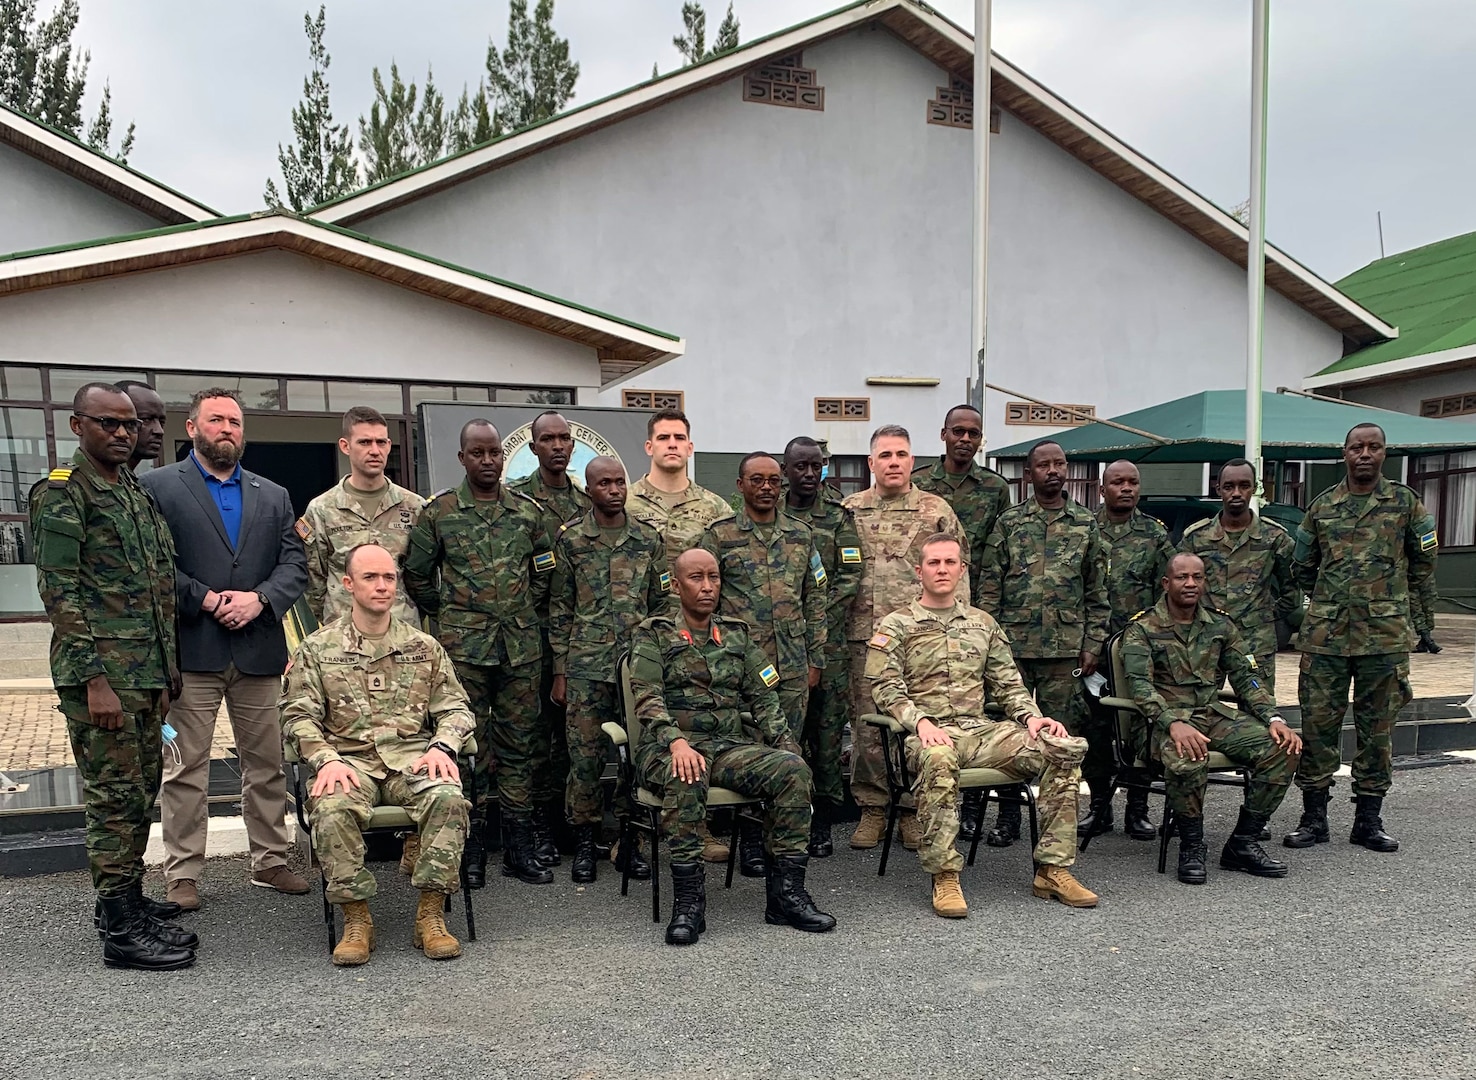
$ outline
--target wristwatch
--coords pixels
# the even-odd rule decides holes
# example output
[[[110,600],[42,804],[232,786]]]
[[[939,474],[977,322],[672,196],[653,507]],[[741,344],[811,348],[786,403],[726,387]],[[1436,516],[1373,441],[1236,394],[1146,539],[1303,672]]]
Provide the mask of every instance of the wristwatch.
[[[268,612],[272,611],[270,600],[263,591],[257,590],[255,594],[262,605],[263,611]]]
[[[456,757],[456,753],[450,746],[443,742],[437,741],[433,741],[429,744],[429,748],[440,750],[454,761]]]

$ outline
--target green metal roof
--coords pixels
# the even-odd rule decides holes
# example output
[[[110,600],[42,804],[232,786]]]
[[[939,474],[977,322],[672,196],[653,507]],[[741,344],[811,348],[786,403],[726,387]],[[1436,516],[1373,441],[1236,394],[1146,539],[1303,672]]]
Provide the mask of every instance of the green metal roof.
[[[1400,330],[1397,338],[1358,350],[1316,373],[1320,376],[1352,371],[1373,365],[1458,348],[1476,346],[1476,233],[1468,233],[1375,261],[1336,283],[1339,289]]]

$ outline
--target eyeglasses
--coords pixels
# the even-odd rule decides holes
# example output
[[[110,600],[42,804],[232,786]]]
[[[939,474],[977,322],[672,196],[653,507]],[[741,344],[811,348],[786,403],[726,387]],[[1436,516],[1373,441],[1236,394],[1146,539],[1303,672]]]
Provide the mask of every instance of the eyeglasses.
[[[782,477],[757,477],[752,476],[745,478],[747,483],[757,488],[772,488],[777,490],[782,487]]]
[[[954,426],[949,429],[952,435],[956,438],[962,439],[968,437],[977,438],[981,438],[984,432],[979,428],[975,428],[958,426]]]
[[[76,413],[72,414],[79,418],[91,420],[97,424],[108,434],[116,433],[121,428],[129,434],[136,434],[141,430],[142,422],[137,419],[122,419],[114,417],[102,417],[89,414]]]

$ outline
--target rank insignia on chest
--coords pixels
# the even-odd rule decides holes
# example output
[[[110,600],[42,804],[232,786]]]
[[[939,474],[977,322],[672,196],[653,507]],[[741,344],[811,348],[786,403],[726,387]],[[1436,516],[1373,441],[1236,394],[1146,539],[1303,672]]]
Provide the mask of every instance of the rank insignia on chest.
[[[842,563],[847,564],[858,564],[862,562],[862,557],[860,547],[840,547],[840,558]]]
[[[658,581],[659,587],[662,592],[670,592],[671,586],[671,577],[669,572],[664,572],[660,574]]]
[[[1433,530],[1421,536],[1420,541],[1420,546],[1422,551],[1426,551],[1437,547],[1437,532]]]
[[[873,648],[884,649],[889,645],[892,639],[890,635],[882,633],[877,633],[869,640],[868,645]]]
[[[772,688],[777,685],[780,680],[776,668],[772,665],[767,665],[760,671],[760,676],[767,688]]]
[[[384,675],[380,673],[371,673],[368,679],[368,689],[372,691],[381,691],[386,689],[387,681]]]
[[[302,541],[307,542],[311,537],[313,530],[305,518],[299,518],[294,525],[294,530]]]
[[[556,560],[554,553],[550,552],[538,552],[533,557],[533,567],[536,572],[541,573],[548,572],[555,568]]]

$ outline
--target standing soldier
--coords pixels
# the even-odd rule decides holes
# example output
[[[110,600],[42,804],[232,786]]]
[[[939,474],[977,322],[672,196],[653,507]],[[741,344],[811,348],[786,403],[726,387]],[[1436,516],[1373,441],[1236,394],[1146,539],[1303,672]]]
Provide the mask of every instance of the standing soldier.
[[[144,466],[153,468],[163,448],[167,413],[160,395],[146,383],[134,380],[121,380],[117,385],[127,393],[135,408],[140,425],[137,442],[128,462],[130,468],[136,473]]]
[[[392,446],[386,419],[376,410],[366,406],[355,406],[344,413],[338,449],[349,458],[350,474],[311,501],[295,526],[307,552],[308,572],[307,598],[313,614],[321,625],[347,614],[351,604],[343,584],[347,553],[361,544],[376,543],[399,559],[404,556],[411,531],[426,500],[389,480],[384,471]],[[401,585],[393,616],[417,625],[418,613]]]
[[[178,683],[172,536],[151,500],[127,466],[141,427],[128,395],[110,384],[88,383],[76,391],[69,427],[80,443],[69,467],[58,468],[30,491],[30,519],[36,546],[37,583],[53,629],[50,666],[84,793],[89,868],[98,898],[94,916],[103,938],[103,960],[107,967],[158,970],[182,968],[194,963],[197,937],[161,921],[178,914],[180,907],[147,898],[143,892],[144,860],[152,810],[162,777],[162,725]]]
[[[968,538],[969,582],[971,594],[977,596],[985,546],[999,514],[1011,504],[1008,482],[1002,475],[976,463],[975,458],[984,444],[982,416],[973,406],[961,403],[947,413],[940,435],[945,448],[944,455],[930,467],[920,467],[913,472],[913,483],[919,489],[942,497],[952,508]]]
[[[441,641],[452,659],[477,719],[477,785],[485,798],[492,754],[496,755],[498,799],[503,823],[503,873],[534,885],[552,882],[552,873],[535,854],[532,815],[532,777],[548,742],[537,704],[542,645],[536,616],[556,563],[539,505],[501,485],[504,447],[493,424],[478,417],[462,426],[458,456],[467,476],[460,486],[433,496],[412,531],[404,567],[407,591],[421,610],[437,618]],[[485,885],[487,808],[475,807],[463,858],[471,888]]]
[[[566,709],[552,697],[554,670],[549,634],[547,603],[538,612],[543,640],[543,654],[539,700],[543,722],[548,733],[549,753],[535,773],[533,785],[535,845],[541,860],[551,866],[560,864],[560,851],[551,831],[553,824],[565,822],[565,789],[569,778],[570,760],[566,740]],[[591,506],[590,498],[567,472],[575,444],[568,421],[555,411],[546,411],[532,420],[530,447],[539,464],[530,474],[508,484],[510,489],[536,500],[545,511],[548,536],[556,537],[561,526],[582,516]]]
[[[1088,813],[1077,822],[1081,836],[1109,830],[1113,824],[1110,797],[1113,762],[1110,729],[1088,709],[1080,679],[1095,672],[1109,622],[1106,551],[1092,514],[1066,494],[1067,459],[1061,446],[1047,439],[1031,448],[1026,460],[1026,474],[1032,484],[1033,497],[1002,512],[990,537],[977,605],[994,616],[1008,637],[1025,686],[1034,693],[1042,712],[1063,722],[1071,735],[1087,739],[1089,746],[1081,771],[1093,791]],[[997,827],[986,839],[993,846],[1007,846],[1020,836],[1019,806],[1007,803],[1001,805]]]
[[[722,615],[747,622],[750,640],[767,655],[779,678],[775,689],[796,746],[802,736],[808,693],[819,681],[825,664],[827,576],[808,525],[778,511],[782,485],[781,469],[771,456],[757,451],[740,460],[737,488],[745,504],[736,516],[710,524],[699,542],[717,560],[723,583],[718,610]],[[740,863],[743,876],[758,877],[765,873],[762,841],[756,823],[740,820]]]
[[[595,457],[586,468],[586,485],[593,501],[590,511],[564,525],[559,533],[551,588],[549,631],[553,668],[552,697],[561,707],[567,705],[567,740],[570,762],[566,791],[566,813],[576,839],[570,874],[576,884],[596,880],[596,832],[602,820],[601,776],[608,747],[600,726],[606,721],[621,721],[621,701],[617,663],[639,622],[670,607],[671,580],[660,536],[628,518],[625,510],[627,487],[623,465],[613,457]],[[649,877],[649,871],[636,850],[619,852],[618,860],[632,859],[632,876]]]
[[[1305,748],[1296,777],[1305,805],[1298,828],[1283,840],[1288,847],[1306,847],[1328,841],[1327,802],[1340,755],[1340,732],[1351,683],[1357,750],[1351,770],[1356,811],[1349,842],[1380,852],[1396,852],[1399,843],[1382,829],[1382,800],[1392,784],[1391,737],[1397,714],[1412,698],[1409,682],[1409,651],[1414,642],[1411,620],[1412,598],[1433,611],[1437,542],[1436,523],[1413,490],[1381,476],[1387,445],[1382,428],[1364,423],[1348,431],[1343,452],[1346,478],[1314,500],[1296,533],[1293,573],[1311,598],[1298,640],[1302,655],[1299,691]]]
[[[879,731],[874,726],[858,722],[862,715],[877,711],[865,673],[868,649],[883,617],[915,600],[921,591],[916,569],[922,563],[922,544],[935,533],[948,533],[967,543],[962,527],[946,500],[915,488],[911,482],[912,459],[909,432],[898,425],[882,425],[871,436],[868,463],[874,486],[846,498],[844,505],[853,515],[862,553],[861,577],[847,627],[853,723],[851,789],[862,815],[850,842],[852,849],[870,849],[878,843],[886,827],[889,796]],[[917,850],[919,835],[915,814],[905,811],[901,818],[902,841],[907,850]],[[958,601],[966,604],[970,598],[966,575],[957,584]]]
[[[824,471],[823,455],[817,441],[801,436],[791,440],[785,450],[783,468],[787,484],[783,513],[808,524],[828,582],[825,666],[818,685],[811,690],[806,710],[804,737],[801,743],[812,771],[815,795],[808,854],[821,858],[834,854],[830,828],[845,800],[841,764],[844,729],[850,718],[849,659],[846,637],[848,616],[860,581],[862,566],[861,548],[852,514],[822,483]]]
[[[1204,563],[1207,604],[1230,615],[1256,668],[1258,678],[1274,699],[1277,644],[1276,621],[1300,609],[1302,593],[1294,578],[1292,563],[1294,542],[1279,524],[1252,511],[1250,501],[1256,487],[1255,467],[1245,459],[1235,459],[1224,464],[1218,481],[1222,512],[1186,529],[1179,549],[1199,556]]]

